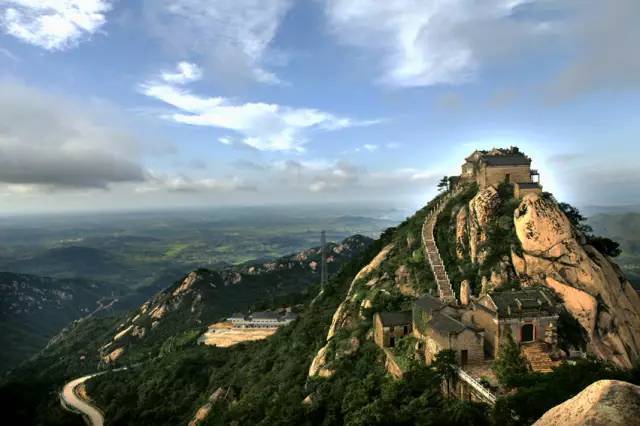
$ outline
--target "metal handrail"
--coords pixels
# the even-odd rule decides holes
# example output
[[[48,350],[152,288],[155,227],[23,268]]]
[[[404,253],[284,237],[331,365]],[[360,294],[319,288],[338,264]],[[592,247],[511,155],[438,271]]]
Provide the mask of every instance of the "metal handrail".
[[[459,377],[464,381],[470,385],[479,393],[492,405],[496,404],[497,397],[490,390],[485,387],[478,381],[462,369],[457,367],[456,367]]]

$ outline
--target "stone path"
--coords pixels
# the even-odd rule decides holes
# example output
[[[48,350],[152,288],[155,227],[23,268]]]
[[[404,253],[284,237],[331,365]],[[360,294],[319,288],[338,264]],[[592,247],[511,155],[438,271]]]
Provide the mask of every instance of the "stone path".
[[[456,298],[450,281],[435,241],[434,230],[438,217],[450,199],[458,195],[464,189],[460,188],[452,192],[447,193],[443,198],[439,200],[435,207],[427,216],[422,228],[422,241],[428,263],[434,274],[436,281],[440,300],[445,303],[457,303]],[[461,368],[457,368],[458,377],[469,386],[473,389],[478,398],[491,405],[495,405],[496,397],[490,390],[486,388],[475,378],[470,374]]]
[[[524,343],[521,347],[522,353],[534,372],[538,372],[547,373],[552,371],[552,368],[560,364],[560,362],[554,361],[550,358],[549,354],[546,349],[545,344],[541,342]]]
[[[435,241],[434,234],[434,230],[438,217],[450,199],[458,194],[461,190],[460,189],[453,192],[447,193],[443,198],[439,200],[436,206],[427,216],[422,228],[422,242],[429,265],[435,277],[438,289],[438,295],[441,301],[445,303],[456,302],[455,295],[450,281]]]

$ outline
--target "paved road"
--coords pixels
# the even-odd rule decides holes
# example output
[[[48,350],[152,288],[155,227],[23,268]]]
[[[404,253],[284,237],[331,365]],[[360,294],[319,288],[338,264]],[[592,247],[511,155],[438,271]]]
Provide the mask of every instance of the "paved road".
[[[72,380],[65,385],[61,394],[61,396],[67,406],[80,412],[87,418],[92,426],[103,426],[104,422],[104,418],[101,412],[96,408],[77,396],[75,392],[76,387],[91,378],[103,373],[97,373]]]

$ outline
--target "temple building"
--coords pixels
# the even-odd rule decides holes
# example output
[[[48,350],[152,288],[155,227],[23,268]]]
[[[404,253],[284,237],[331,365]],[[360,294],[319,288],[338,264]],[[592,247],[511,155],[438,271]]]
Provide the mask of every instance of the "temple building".
[[[512,147],[507,149],[477,150],[467,158],[462,166],[460,178],[461,182],[476,182],[481,189],[505,182],[514,185],[514,195],[518,198],[532,192],[541,192],[542,188],[540,184],[538,171],[531,168],[531,159],[516,147]]]
[[[546,344],[551,349],[557,344],[557,324],[559,316],[551,295],[544,288],[528,288],[528,289],[493,292],[481,297],[472,303],[473,309],[473,322],[485,330],[485,349],[488,355],[494,357],[498,355],[500,343],[509,333],[517,344],[538,342]]]

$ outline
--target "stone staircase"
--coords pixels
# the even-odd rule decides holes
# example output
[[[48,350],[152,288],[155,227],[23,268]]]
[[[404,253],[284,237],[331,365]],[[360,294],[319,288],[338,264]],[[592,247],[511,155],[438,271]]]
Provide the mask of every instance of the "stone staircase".
[[[434,209],[430,211],[426,218],[422,228],[422,238],[423,246],[428,263],[435,277],[438,290],[438,295],[441,301],[445,303],[455,303],[456,299],[446,270],[435,241],[434,234],[434,229],[439,215],[446,205],[449,200],[460,193],[462,189],[458,189],[448,193],[438,201]]]
[[[553,367],[558,365],[560,363],[551,359],[546,349],[546,344],[542,342],[532,342],[532,343],[521,344],[521,352],[523,356],[529,364],[532,370],[536,372],[546,373],[551,372]]]

